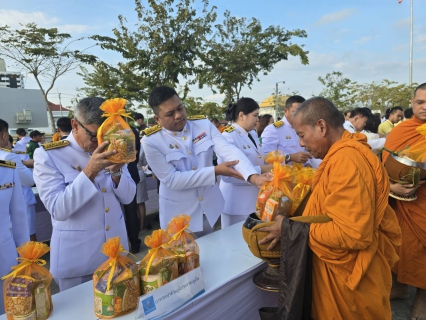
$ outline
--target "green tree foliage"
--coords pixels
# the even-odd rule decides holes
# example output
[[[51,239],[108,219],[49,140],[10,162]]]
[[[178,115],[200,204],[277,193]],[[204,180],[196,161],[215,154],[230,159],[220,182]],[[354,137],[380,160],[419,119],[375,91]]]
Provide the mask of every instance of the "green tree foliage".
[[[325,77],[318,77],[318,81],[324,86],[323,90],[321,91],[319,95],[333,102],[339,110],[346,110],[352,107],[354,103],[352,99],[353,98],[352,89],[353,82],[348,78],[344,78],[342,73],[334,71],[331,73],[327,73]]]
[[[104,87],[107,93],[116,83],[124,85],[119,95],[128,99],[146,100],[150,91],[160,85],[169,85],[176,88],[180,77],[191,80],[196,71],[195,61],[199,60],[200,51],[203,47],[207,37],[211,32],[211,27],[216,18],[215,7],[209,8],[208,0],[202,0],[203,9],[199,10],[193,7],[194,0],[147,0],[148,6],[144,6],[140,0],[135,0],[138,19],[135,30],[130,30],[126,25],[126,18],[120,15],[118,28],[113,29],[114,37],[109,37],[98,35],[91,37],[100,43],[101,48],[119,52],[125,60],[119,63],[116,68],[103,64],[96,66],[93,75],[86,72],[84,77],[86,84],[92,87],[97,87],[100,91]],[[185,84],[184,95],[188,92],[189,88]],[[111,72],[110,78],[104,76]]]
[[[214,102],[205,102],[202,106],[202,114],[207,116],[210,119],[216,118],[220,120],[225,118],[225,113],[226,107],[222,107],[218,104]]]
[[[76,50],[72,50],[71,47],[75,42],[84,39],[82,38],[71,40],[71,35],[66,33],[60,33],[57,28],[40,28],[34,23],[30,23],[17,30],[13,30],[8,26],[4,26],[0,27],[0,56],[3,56],[12,61],[17,68],[30,74],[33,75],[43,95],[46,105],[52,127],[52,132],[55,132],[55,123],[53,119],[53,115],[49,105],[47,96],[54,86],[57,79],[66,73],[75,69],[83,63],[95,63],[96,57],[90,54],[86,53],[86,49],[82,51]]]
[[[240,98],[240,93],[243,86],[251,87],[254,81],[258,79],[259,72],[266,75],[271,71],[276,63],[288,59],[289,55],[298,56],[303,64],[308,64],[308,52],[303,50],[303,46],[291,43],[293,37],[306,38],[307,34],[302,30],[287,31],[278,26],[270,26],[263,30],[260,21],[254,18],[250,19],[233,17],[227,10],[222,24],[217,24],[215,36],[209,41],[201,56],[201,63],[197,77],[200,88],[206,84],[215,92],[215,88],[221,93],[226,95],[228,104],[235,95],[237,100]]]

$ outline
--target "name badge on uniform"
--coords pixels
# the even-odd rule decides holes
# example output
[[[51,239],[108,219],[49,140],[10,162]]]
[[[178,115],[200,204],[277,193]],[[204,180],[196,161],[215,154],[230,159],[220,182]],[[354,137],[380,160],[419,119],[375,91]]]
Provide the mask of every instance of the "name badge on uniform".
[[[193,143],[196,143],[207,136],[208,135],[204,132],[192,140]]]
[[[15,185],[15,183],[13,182],[9,183],[8,183],[0,185],[0,190],[8,189],[14,187]]]
[[[291,136],[286,136],[286,139],[291,139]]]

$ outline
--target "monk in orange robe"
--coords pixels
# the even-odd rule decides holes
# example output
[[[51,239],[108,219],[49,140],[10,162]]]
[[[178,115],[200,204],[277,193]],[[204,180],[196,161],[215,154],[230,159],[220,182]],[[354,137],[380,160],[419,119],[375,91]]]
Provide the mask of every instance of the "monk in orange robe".
[[[398,259],[395,248],[401,241],[401,233],[395,213],[388,203],[389,182],[386,171],[378,158],[371,150],[364,135],[359,133],[350,133],[343,128],[343,122],[338,110],[331,102],[323,98],[317,97],[305,101],[296,111],[293,118],[293,125],[300,139],[300,144],[315,158],[323,159],[313,180],[312,193],[302,216],[326,215],[333,220],[325,223],[311,223],[309,234],[309,246],[313,252],[312,273],[312,319],[391,319],[390,295],[392,283],[391,268]],[[272,240],[271,249],[280,238],[283,216],[278,216],[274,225],[260,230],[271,233],[260,242],[265,243]]]
[[[405,195],[416,194],[417,200],[409,202],[397,200],[393,198],[389,198],[390,204],[396,212],[402,233],[402,244],[399,248],[398,253],[400,259],[392,270],[396,277],[393,288],[391,298],[405,298],[407,295],[407,285],[411,285],[418,288],[416,294],[411,317],[418,320],[422,319],[426,319],[426,213],[425,209],[426,203],[426,185],[420,185],[416,186],[391,183],[391,189],[394,193]],[[416,89],[412,103],[414,117],[401,123],[390,132],[386,140],[385,148],[394,151],[398,151],[403,149],[408,146],[425,139],[425,137],[416,131],[416,128],[426,123],[426,82]],[[389,152],[383,152],[383,162],[389,157]]]

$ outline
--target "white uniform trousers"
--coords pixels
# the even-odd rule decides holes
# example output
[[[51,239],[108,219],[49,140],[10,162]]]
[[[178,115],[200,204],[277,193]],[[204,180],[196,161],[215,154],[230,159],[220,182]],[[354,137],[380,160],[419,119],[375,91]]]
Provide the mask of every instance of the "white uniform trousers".
[[[81,284],[87,282],[91,280],[93,275],[85,275],[87,276],[68,278],[55,278],[55,280],[58,285],[61,292]]]
[[[231,215],[224,213],[222,213],[221,216],[221,228],[223,229],[239,222],[244,221],[246,220],[248,216],[246,215]]]

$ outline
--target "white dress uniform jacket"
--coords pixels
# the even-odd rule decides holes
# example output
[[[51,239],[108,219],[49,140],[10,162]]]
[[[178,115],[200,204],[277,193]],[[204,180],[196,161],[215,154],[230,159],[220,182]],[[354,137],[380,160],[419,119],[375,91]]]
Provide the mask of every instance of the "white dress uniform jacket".
[[[29,241],[28,223],[27,221],[26,206],[23,205],[24,201],[20,180],[16,169],[0,165],[0,202],[1,206],[0,215],[0,278],[11,272],[11,267],[17,264],[17,259],[18,255],[16,248],[24,243]],[[0,279],[0,295],[1,299],[0,308],[0,314],[4,314],[3,291],[3,281]]]
[[[120,203],[127,204],[133,200],[137,188],[125,165],[119,184],[116,188],[110,176],[103,171],[98,174],[93,183],[82,171],[89,161],[90,155],[77,144],[72,133],[66,139],[51,144],[56,146],[69,143],[69,145],[49,150],[49,144],[44,145],[47,150],[38,147],[34,155],[34,177],[41,199],[52,218],[53,231],[51,242],[50,271],[55,278],[69,278],[85,276],[93,273],[97,267],[108,258],[100,252],[102,244],[109,238],[119,236],[125,250],[128,250],[127,236],[123,213],[121,209]]]
[[[142,139],[142,143],[148,163],[154,173],[161,182],[159,193],[160,228],[166,228],[169,221],[178,214],[186,214],[191,216],[190,229],[194,232],[203,231],[203,212],[212,227],[223,210],[224,200],[217,184],[212,161],[214,152],[225,161],[240,160],[235,167],[247,181],[249,176],[258,172],[244,154],[228,142],[211,122],[205,118],[200,120],[188,120],[183,130],[175,133],[159,126],[158,132],[146,134]]]
[[[26,136],[22,138],[22,139],[17,142],[16,143],[13,149],[14,153],[15,151],[22,152],[26,152],[26,147],[29,141],[31,141],[31,138],[27,136]]]
[[[231,215],[248,215],[255,212],[256,203],[259,191],[259,188],[248,182],[231,177],[223,176],[220,182],[220,189],[224,198],[225,202],[222,212]],[[259,175],[261,172],[261,165],[264,165],[263,155],[263,151],[259,141],[255,130],[253,130],[248,133],[235,122],[232,126],[224,130],[222,134],[230,144],[232,144],[242,151],[251,162]],[[257,146],[255,146],[248,136],[249,133],[251,135]],[[223,158],[218,157],[218,163],[224,162]]]
[[[372,150],[377,150],[381,149],[384,145],[386,141],[386,138],[368,139],[368,137],[370,136],[366,135],[368,140],[367,139],[367,143],[371,146]],[[346,120],[343,126],[347,130],[351,133],[355,133],[357,132],[350,121]],[[363,129],[363,131],[359,133],[361,133],[365,134]]]
[[[272,151],[279,150],[283,151],[286,155],[301,152],[306,152],[305,148],[301,147],[299,142],[299,138],[296,132],[284,116],[283,119],[267,126],[264,130],[261,136],[262,138],[262,146],[264,155]],[[319,164],[321,163],[321,159],[316,159],[312,158],[307,161],[305,165],[309,164],[314,168],[318,168]]]

